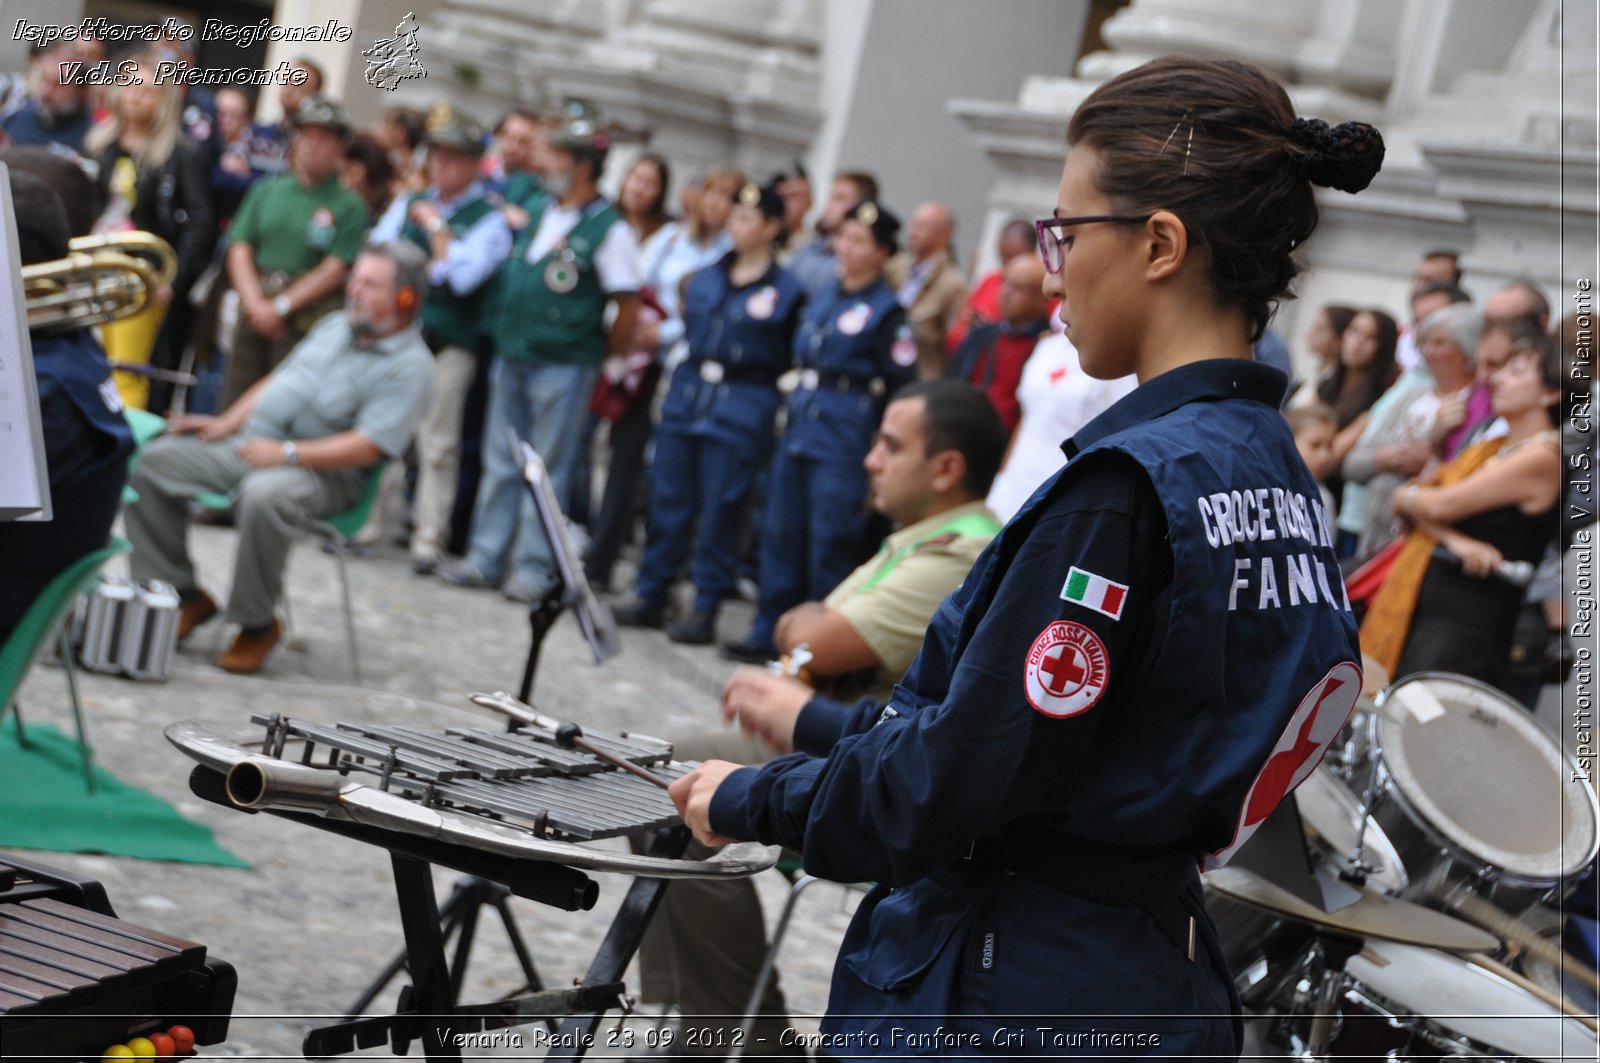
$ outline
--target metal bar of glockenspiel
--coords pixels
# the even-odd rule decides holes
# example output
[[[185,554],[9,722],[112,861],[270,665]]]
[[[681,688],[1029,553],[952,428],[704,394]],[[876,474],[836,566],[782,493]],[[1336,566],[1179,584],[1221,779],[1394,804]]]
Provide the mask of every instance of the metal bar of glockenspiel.
[[[371,752],[363,750],[365,756],[388,757],[390,748],[396,744],[394,740],[380,737],[372,733],[365,725],[340,722],[328,729],[313,725],[300,725],[308,735],[325,742],[340,742],[343,735],[343,745],[354,748],[348,737],[358,738]],[[407,750],[405,757],[397,757],[397,766],[413,773],[447,781],[476,774],[473,769],[447,759],[442,759],[418,750]]]
[[[371,738],[358,731],[323,727],[291,720],[290,729],[299,737],[337,747],[348,753],[354,753],[380,763],[389,758],[390,752],[389,744]],[[458,766],[420,756],[406,758],[403,768],[416,774],[433,778],[455,778],[470,773]]]
[[[670,823],[677,813],[663,791],[651,784],[644,783],[631,775],[618,770],[584,777],[586,792],[608,800],[619,816],[626,818],[636,816],[641,812],[653,812],[658,819],[664,815]]]
[[[436,788],[437,797],[453,805],[464,805],[498,814],[536,822],[542,817],[549,824],[571,833],[568,827],[561,825],[567,816],[580,814],[582,810],[561,807],[524,792],[514,783],[500,783],[488,784],[472,781],[444,784]]]
[[[584,735],[592,744],[643,766],[668,763],[671,759],[670,751],[649,749],[606,734],[596,735],[586,731]]]
[[[588,784],[569,779],[543,780],[548,791],[553,790],[557,796],[568,790],[576,791],[575,796],[586,803],[588,815],[612,836],[637,832],[644,826],[640,821],[640,809],[636,806],[628,807],[608,799],[605,794]]]
[[[562,789],[552,790],[549,784],[557,780],[549,777],[524,782],[487,784],[474,781],[448,784],[440,787],[440,794],[448,800],[456,800],[491,808],[504,802],[506,808],[514,798],[510,791],[520,789],[534,792],[516,795],[530,803],[529,807],[544,812],[551,827],[588,839],[600,832],[624,830],[633,824],[627,820],[613,815],[602,815],[596,806],[591,792],[587,788],[571,794]]]
[[[515,755],[536,758],[548,765],[553,774],[582,774],[607,770],[608,766],[588,754],[564,750],[551,743],[534,741],[530,736],[517,734],[498,734],[487,732],[475,731],[470,733],[475,742]]]
[[[526,761],[529,768],[529,778],[560,773],[560,768],[536,757],[537,750],[530,748],[528,744],[510,741],[497,741],[510,737],[503,734],[464,728],[450,728],[444,733],[458,738],[475,748],[491,750]]]
[[[367,724],[362,727],[369,734],[389,741],[405,749],[446,760],[452,760],[480,775],[512,779],[525,769],[525,765],[513,758],[485,750],[474,756],[472,749],[462,743],[454,743],[431,734],[400,727]]]

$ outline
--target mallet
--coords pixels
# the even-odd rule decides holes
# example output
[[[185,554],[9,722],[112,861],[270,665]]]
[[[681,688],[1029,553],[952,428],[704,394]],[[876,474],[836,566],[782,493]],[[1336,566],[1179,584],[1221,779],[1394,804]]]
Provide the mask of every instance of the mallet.
[[[670,785],[668,781],[641,766],[600,748],[586,739],[580,726],[574,722],[564,722],[555,729],[555,740],[558,747],[565,749],[580,749],[635,775],[663,789],[668,789]]]

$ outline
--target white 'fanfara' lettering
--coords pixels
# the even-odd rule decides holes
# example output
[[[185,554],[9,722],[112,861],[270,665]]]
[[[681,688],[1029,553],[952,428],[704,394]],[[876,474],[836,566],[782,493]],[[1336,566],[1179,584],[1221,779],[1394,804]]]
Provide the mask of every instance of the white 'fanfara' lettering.
[[[1219,491],[1196,497],[1204,537],[1213,550],[1248,543],[1296,540],[1315,548],[1333,548],[1321,500],[1280,486],[1265,488]],[[1304,551],[1285,555],[1234,558],[1231,585],[1228,592],[1228,610],[1237,611],[1240,594],[1253,592],[1257,609],[1323,604],[1350,611],[1349,597],[1333,558]]]

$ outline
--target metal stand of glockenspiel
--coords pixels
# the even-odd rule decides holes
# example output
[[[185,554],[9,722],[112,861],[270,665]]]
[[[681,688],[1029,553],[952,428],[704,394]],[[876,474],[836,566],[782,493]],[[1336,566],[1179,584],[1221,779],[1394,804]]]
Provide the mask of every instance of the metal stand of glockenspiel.
[[[450,1005],[456,1004],[475,938],[482,909],[487,906],[496,910],[521,967],[527,991],[536,993],[544,988],[536,966],[508,904],[509,890],[499,883],[475,876],[459,878],[437,916],[442,943],[454,938],[454,957],[449,969]],[[544,596],[530,605],[529,616],[531,639],[517,696],[522,702],[529,705],[544,640],[567,606],[567,585],[558,572],[556,582]],[[409,965],[409,947],[396,954],[344,1014],[347,1021],[358,1018]],[[507,719],[507,731],[515,730],[516,720]]]
[[[454,949],[449,969],[452,1004],[458,1000],[470,958],[482,909],[491,908],[498,914],[524,977],[523,991],[536,992],[544,988],[534,960],[509,907],[510,890],[502,884],[476,876],[465,876],[455,882],[449,896],[438,910],[441,941],[448,945],[454,938]],[[356,1001],[347,1008],[345,1018],[351,1020],[363,1015],[389,984],[408,967],[408,951],[403,949],[396,954]]]
[[[447,858],[443,847],[426,839],[404,839],[355,824],[291,813],[272,813],[389,848],[405,945],[404,966],[411,976],[394,1015],[353,1019],[309,1031],[301,1045],[307,1058],[325,1057],[388,1044],[396,1054],[405,1054],[413,1041],[419,1041],[427,1061],[461,1059],[457,1034],[485,1032],[542,1020],[562,1020],[549,1039],[551,1060],[582,1058],[593,1043],[605,1012],[622,1005],[625,971],[636,953],[668,883],[662,879],[635,878],[581,982],[573,988],[538,990],[483,1004],[459,1004],[460,972],[446,960],[444,928],[433,887],[431,864],[451,866],[462,857],[458,850]],[[588,910],[598,893],[592,880],[576,869],[472,854],[473,862],[486,859],[497,867],[485,868],[487,879],[507,881],[512,892],[566,910]],[[686,827],[659,830],[648,852],[654,857],[681,858],[690,838]]]

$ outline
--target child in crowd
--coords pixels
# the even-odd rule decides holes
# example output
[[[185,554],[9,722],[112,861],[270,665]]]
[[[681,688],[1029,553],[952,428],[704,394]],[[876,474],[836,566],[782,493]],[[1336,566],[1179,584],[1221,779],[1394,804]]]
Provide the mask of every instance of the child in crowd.
[[[1323,510],[1331,523],[1335,513],[1334,499],[1325,479],[1333,467],[1334,442],[1337,431],[1337,419],[1333,410],[1324,404],[1315,403],[1288,409],[1283,413],[1291,429],[1298,452],[1317,483],[1322,496]]]

